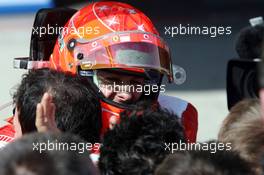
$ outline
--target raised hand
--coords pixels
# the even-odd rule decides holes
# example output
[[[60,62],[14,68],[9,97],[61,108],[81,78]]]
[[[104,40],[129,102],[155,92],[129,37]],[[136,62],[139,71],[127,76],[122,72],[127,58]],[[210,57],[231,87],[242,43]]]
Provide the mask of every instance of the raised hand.
[[[57,127],[55,120],[55,115],[56,107],[54,103],[53,104],[52,96],[48,93],[46,92],[43,96],[40,103],[38,103],[36,110],[36,118],[35,125],[37,129],[38,132],[50,132],[59,133],[61,132]]]

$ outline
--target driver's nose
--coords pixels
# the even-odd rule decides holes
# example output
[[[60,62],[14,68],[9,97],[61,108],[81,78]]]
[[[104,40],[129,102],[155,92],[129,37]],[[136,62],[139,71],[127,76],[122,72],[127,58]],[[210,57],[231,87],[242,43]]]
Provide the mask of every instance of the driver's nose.
[[[133,98],[132,93],[126,92],[120,92],[116,94],[116,98],[115,101],[119,103],[130,103],[128,102],[132,101],[132,96]]]

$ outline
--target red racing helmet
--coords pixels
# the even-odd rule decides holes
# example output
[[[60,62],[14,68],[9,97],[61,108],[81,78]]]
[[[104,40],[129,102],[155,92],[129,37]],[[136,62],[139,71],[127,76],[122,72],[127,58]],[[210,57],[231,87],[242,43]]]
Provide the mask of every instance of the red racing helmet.
[[[170,82],[173,78],[172,73],[172,66],[169,49],[167,45],[159,35],[149,18],[140,11],[131,6],[130,5],[118,2],[97,2],[88,5],[77,12],[73,16],[67,23],[61,31],[60,35],[54,49],[53,53],[50,58],[50,64],[51,68],[73,73],[78,73],[78,70],[83,71],[89,70],[118,68],[135,71],[142,70],[155,70],[167,76]]]

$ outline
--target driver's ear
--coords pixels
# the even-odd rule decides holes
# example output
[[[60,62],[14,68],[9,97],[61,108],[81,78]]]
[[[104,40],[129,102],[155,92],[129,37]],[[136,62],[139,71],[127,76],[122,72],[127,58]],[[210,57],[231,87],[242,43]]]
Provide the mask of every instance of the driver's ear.
[[[15,132],[15,139],[22,137],[22,132],[21,125],[19,121],[20,110],[16,107],[15,109],[14,107],[14,119],[13,124]]]

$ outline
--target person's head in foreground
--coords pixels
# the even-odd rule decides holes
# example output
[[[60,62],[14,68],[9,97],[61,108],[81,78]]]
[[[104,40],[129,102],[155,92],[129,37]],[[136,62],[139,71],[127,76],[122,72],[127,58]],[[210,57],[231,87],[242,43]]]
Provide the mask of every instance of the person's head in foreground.
[[[215,153],[211,153],[209,149],[206,151],[180,151],[174,154],[169,155],[158,167],[155,172],[155,175],[252,175],[256,174],[251,170],[250,164],[244,160],[240,158],[238,154],[230,151],[216,151]]]
[[[89,157],[89,151],[85,150],[80,153],[79,147],[78,145],[86,143],[86,142],[77,136],[70,134],[51,134],[47,133],[43,134],[39,133],[34,133],[25,136],[8,145],[0,151],[0,174],[3,175],[98,175],[97,171]],[[70,149],[70,145],[75,145],[75,148]],[[57,144],[57,147],[53,146]]]
[[[146,109],[145,106],[141,106],[141,108],[131,112],[129,116],[125,113],[121,115],[121,122],[118,124],[111,130],[106,133],[103,140],[99,162],[99,167],[103,175],[123,174],[130,175],[134,174],[143,175],[153,174],[156,167],[171,151],[165,149],[165,143],[174,143],[185,142],[185,138],[183,130],[178,118],[170,112],[159,109],[155,111],[149,108]]]
[[[17,136],[21,136],[21,134],[25,134],[36,131],[35,121],[36,119],[36,108],[42,99],[43,95],[47,92],[52,96],[52,102],[55,106],[55,119],[58,129],[64,132],[66,131],[78,135],[87,141],[94,143],[99,142],[100,127],[101,123],[100,103],[96,94],[96,92],[92,85],[87,78],[46,69],[40,69],[36,70],[33,70],[23,76],[23,78],[13,98],[16,106],[15,118],[14,122]]]
[[[259,99],[245,99],[239,102],[231,108],[229,113],[227,117],[224,120],[221,127],[218,135],[218,139],[221,141],[223,141],[229,137],[234,137],[229,133],[234,129],[238,127],[240,122],[245,122],[249,121],[253,119],[261,118],[261,114],[260,103]]]
[[[240,156],[251,163],[255,167],[256,171],[260,171],[261,156],[264,152],[264,121],[261,117],[260,106],[259,100],[255,99],[247,99],[249,100],[244,100],[235,105],[230,111],[229,115],[227,117],[224,121],[220,130],[218,137],[219,142],[227,143],[231,143],[232,150],[238,152]]]

